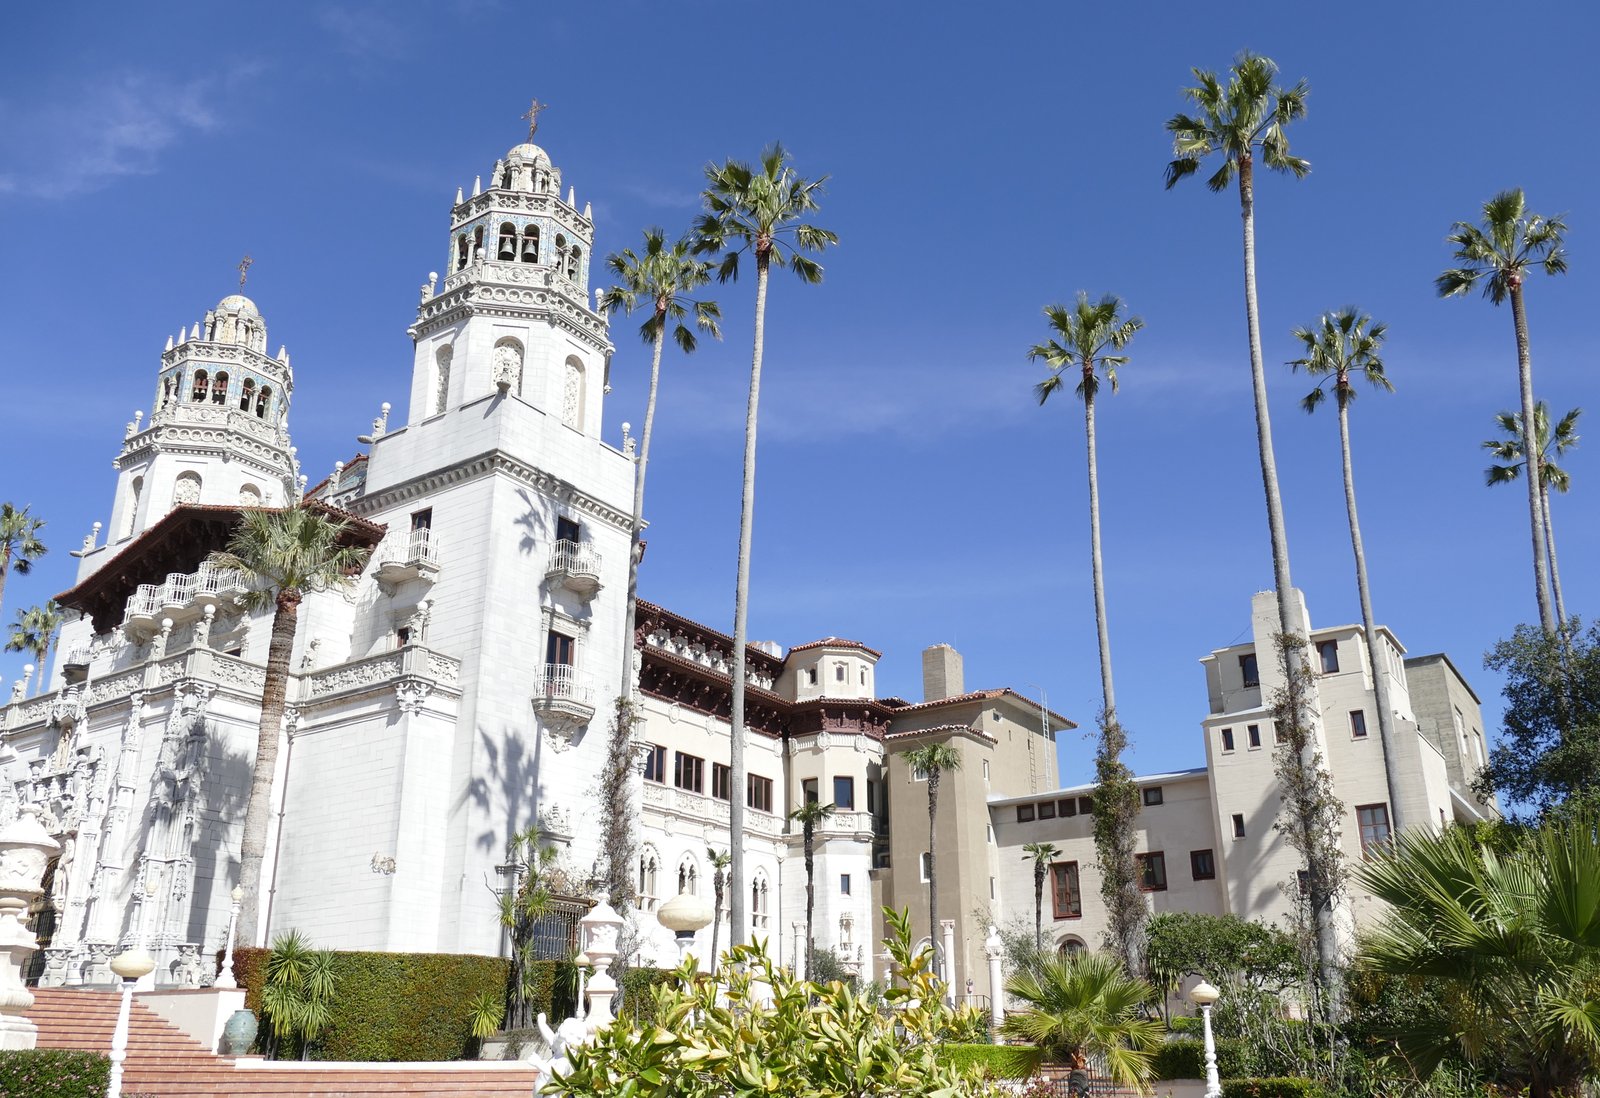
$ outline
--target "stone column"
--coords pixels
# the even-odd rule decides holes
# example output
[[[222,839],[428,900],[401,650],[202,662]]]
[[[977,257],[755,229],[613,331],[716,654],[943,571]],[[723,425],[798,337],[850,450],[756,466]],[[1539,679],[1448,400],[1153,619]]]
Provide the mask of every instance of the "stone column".
[[[991,925],[985,944],[985,953],[987,958],[990,995],[990,1025],[992,1037],[995,1043],[1001,1043],[1000,1027],[1004,1020],[1004,992],[1002,968],[1004,945],[996,925]]]
[[[33,1049],[37,1042],[37,1026],[22,1015],[35,1000],[24,984],[21,972],[38,945],[36,937],[22,923],[31,901],[42,894],[41,883],[50,858],[60,849],[41,824],[37,807],[25,806],[19,818],[0,830],[0,1050]]]
[[[940,921],[943,956],[943,977],[945,981],[945,998],[948,1005],[954,1006],[955,1000],[956,967],[955,962],[955,921],[950,919],[944,919]]]

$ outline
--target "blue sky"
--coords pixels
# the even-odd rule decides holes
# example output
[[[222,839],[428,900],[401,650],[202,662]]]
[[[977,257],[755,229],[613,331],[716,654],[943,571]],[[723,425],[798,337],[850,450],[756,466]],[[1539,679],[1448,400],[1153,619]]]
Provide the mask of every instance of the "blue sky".
[[[1294,574],[1319,625],[1358,619],[1332,413],[1302,414],[1289,329],[1351,302],[1388,323],[1393,395],[1363,394],[1354,409],[1357,476],[1377,613],[1415,654],[1447,650],[1480,690],[1492,730],[1500,700],[1480,654],[1533,612],[1524,494],[1483,487],[1480,442],[1517,396],[1510,315],[1479,299],[1437,301],[1431,280],[1448,262],[1445,233],[1500,188],[1523,185],[1535,210],[1569,215],[1571,274],[1534,280],[1528,295],[1537,391],[1558,409],[1594,404],[1597,337],[1583,319],[1600,289],[1592,80],[1596,17],[1581,5],[1499,5],[1235,5],[1197,20],[1124,5],[818,3],[802,9],[737,3],[442,3],[27,6],[11,14],[0,52],[0,319],[7,334],[0,495],[48,518],[49,560],[6,588],[5,617],[70,585],[70,550],[109,509],[122,423],[149,406],[161,345],[235,286],[240,255],[254,256],[249,291],[297,366],[291,428],[313,481],[350,453],[382,400],[404,406],[416,288],[444,262],[449,201],[520,137],[530,96],[550,103],[538,138],[595,213],[600,253],[634,244],[643,226],[688,227],[707,162],[785,142],[806,174],[832,174],[820,221],[840,234],[820,287],[776,280],[769,308],[750,634],[789,645],[833,633],[881,647],[880,689],[918,697],[920,648],[947,640],[965,654],[968,685],[1047,689],[1051,706],[1088,726],[1098,705],[1080,413],[1072,401],[1036,408],[1026,348],[1046,335],[1040,307],[1079,291],[1119,293],[1147,323],[1100,421],[1107,584],[1120,707],[1140,771],[1199,764],[1206,698],[1198,658],[1247,635],[1249,595],[1272,582],[1247,383],[1236,199],[1191,183],[1164,193],[1165,132],[1193,66],[1220,68],[1247,45],[1312,83],[1308,117],[1291,131],[1311,176],[1262,180],[1257,208],[1262,319]],[[727,318],[725,342],[667,360],[650,482],[646,596],[723,629],[730,624],[753,283],[716,288]],[[1569,459],[1575,489],[1555,511],[1568,608],[1592,612],[1600,520],[1592,503],[1600,440]],[[642,419],[645,351],[628,321],[618,323],[606,436]],[[1086,744],[1062,737],[1064,777],[1088,774]]]

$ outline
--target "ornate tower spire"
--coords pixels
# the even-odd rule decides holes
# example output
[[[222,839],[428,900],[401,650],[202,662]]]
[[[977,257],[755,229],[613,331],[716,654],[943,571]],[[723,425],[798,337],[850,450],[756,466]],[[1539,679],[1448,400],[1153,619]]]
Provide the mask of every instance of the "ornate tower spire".
[[[528,142],[532,142],[536,133],[538,124],[538,117],[541,112],[549,108],[550,104],[541,104],[536,98],[531,101],[529,110],[520,117],[529,122],[528,133]]]

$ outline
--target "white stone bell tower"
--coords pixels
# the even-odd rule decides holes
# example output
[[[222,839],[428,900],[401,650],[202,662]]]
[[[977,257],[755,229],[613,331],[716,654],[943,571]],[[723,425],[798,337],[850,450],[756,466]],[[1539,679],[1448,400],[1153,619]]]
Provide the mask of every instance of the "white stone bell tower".
[[[180,503],[281,506],[295,497],[297,468],[286,422],[294,380],[286,348],[269,358],[265,321],[251,300],[239,293],[226,297],[199,322],[166,343],[149,420],[141,422],[141,412],[126,427],[123,445],[114,463],[119,475],[107,543],[112,547],[143,532]],[[106,554],[84,556],[87,571]]]

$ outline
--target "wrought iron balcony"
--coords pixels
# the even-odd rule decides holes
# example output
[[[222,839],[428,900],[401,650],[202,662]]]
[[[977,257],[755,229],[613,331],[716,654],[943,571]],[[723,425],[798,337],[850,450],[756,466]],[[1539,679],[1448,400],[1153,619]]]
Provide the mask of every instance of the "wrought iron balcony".
[[[572,591],[585,600],[591,599],[601,588],[600,576],[601,562],[600,554],[591,548],[569,540],[562,540],[555,543],[546,571],[546,578]]]
[[[409,580],[419,579],[431,583],[436,577],[440,567],[438,547],[429,528],[392,532],[381,542],[375,555],[377,567],[376,578],[380,584],[390,587]]]

